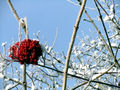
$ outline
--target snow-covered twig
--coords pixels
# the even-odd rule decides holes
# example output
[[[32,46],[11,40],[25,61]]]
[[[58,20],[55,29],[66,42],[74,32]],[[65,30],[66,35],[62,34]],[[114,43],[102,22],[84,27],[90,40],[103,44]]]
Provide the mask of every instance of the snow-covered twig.
[[[71,90],[74,90],[81,86],[87,84],[87,83],[97,79],[99,78],[109,71],[114,67],[115,63],[111,66],[111,67],[104,71],[103,73],[98,75],[99,76],[94,77],[89,81],[87,81],[81,84],[83,85],[79,84],[81,85],[78,85]],[[119,86],[118,88],[120,88]],[[98,82],[99,82],[99,81],[98,80]]]
[[[6,79],[10,79],[9,80],[19,84],[19,85],[23,85],[21,82],[21,81],[16,80],[7,76],[4,75],[5,80]],[[30,88],[32,87],[28,86],[26,87]]]
[[[114,22],[112,18],[111,19],[109,15],[106,11],[98,1],[99,0],[95,0],[105,13],[109,19],[110,20],[111,20],[116,27],[120,30],[120,27],[118,23],[116,23],[117,21],[115,20]],[[115,19],[115,18],[114,17],[114,19]],[[115,22],[115,21],[116,21],[116,22]]]
[[[96,6],[99,14],[100,16],[101,21],[106,35],[108,41],[109,47],[110,50],[108,50],[111,55],[112,56],[114,61],[117,65],[120,69],[120,66],[115,56],[114,55],[113,48],[112,50],[111,42],[110,42],[108,34],[103,20],[102,17],[100,10],[97,4],[97,0],[94,0]],[[106,45],[107,45],[107,44],[106,43]]]
[[[28,33],[27,19],[25,18],[23,19],[23,23],[20,23],[20,18],[19,17],[12,4],[10,0],[8,0],[8,3],[11,9],[17,20],[21,25],[23,27],[25,34],[27,40],[29,38]],[[24,63],[23,68],[23,90],[27,90],[27,86],[26,88],[27,85],[26,78],[26,63]],[[19,41],[21,41],[21,37],[20,34],[21,36],[21,31],[19,29]]]

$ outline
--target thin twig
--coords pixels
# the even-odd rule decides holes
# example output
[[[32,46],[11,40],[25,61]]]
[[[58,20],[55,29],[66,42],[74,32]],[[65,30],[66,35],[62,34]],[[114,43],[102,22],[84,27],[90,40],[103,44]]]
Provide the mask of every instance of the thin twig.
[[[8,3],[10,7],[18,22],[21,23],[22,28],[23,27],[25,34],[27,40],[29,38],[28,33],[27,20],[25,17],[22,24],[20,21],[20,19],[17,13],[12,4],[10,0],[8,0]],[[23,66],[23,90],[27,90],[27,86],[26,77],[26,63],[24,63]],[[19,39],[20,40],[21,40],[20,36]]]
[[[25,16],[24,21],[24,23],[23,23],[25,27],[23,28],[25,33],[26,39],[30,38],[29,37],[28,30],[27,18]]]
[[[10,8],[12,11],[18,22],[20,22],[20,17],[18,15],[11,2],[11,0],[8,0],[8,5],[9,3]],[[26,31],[25,31],[27,27],[26,27],[25,23],[21,23],[21,25],[24,30],[24,31],[26,35]],[[27,31],[27,33],[28,33],[28,32]]]
[[[27,86],[26,88],[27,85],[26,76],[26,62],[24,62],[23,67],[23,90],[27,90]],[[29,38],[28,31],[27,20],[26,16],[24,19],[24,23],[25,27],[24,29],[26,38],[27,40]]]
[[[111,51],[104,38],[100,31],[97,27],[93,20],[92,19],[88,14],[86,10],[85,9],[85,13],[87,17],[88,17],[90,21],[93,25],[102,39],[102,40],[104,43],[106,47],[110,54],[111,52]],[[81,86],[81,85],[76,86],[78,87],[73,88],[73,90]],[[84,82],[84,84],[87,84],[87,82]],[[114,57],[114,59],[115,59],[115,58]],[[102,75],[102,74],[101,73],[101,75]],[[100,76],[99,75],[99,77],[100,77]],[[82,83],[82,85],[83,85],[83,84]]]
[[[97,83],[105,85],[112,87],[120,88],[120,86],[112,85],[114,84],[109,84],[104,82],[92,80],[90,81],[89,79],[83,78],[82,77],[71,74],[67,73],[67,75],[68,75],[75,78],[80,79],[87,81],[87,82],[85,82],[80,85],[81,86],[86,84],[87,83],[89,82],[88,81],[95,83]],[[63,74],[65,72],[58,70],[57,70],[53,68],[39,64],[37,64],[38,66],[46,68],[57,72]],[[102,75],[108,72],[111,68],[105,71],[105,72],[100,75]],[[110,67],[113,67],[114,63],[113,65]],[[79,87],[78,85],[77,89]],[[75,90],[74,88],[73,90]],[[98,77],[99,77],[99,76],[98,75]]]
[[[83,83],[82,84],[83,85],[87,84],[87,83],[99,78],[100,77],[102,76],[109,71],[114,67],[115,63],[113,65],[104,72],[96,77],[89,81],[87,81]],[[72,89],[73,90],[77,89],[78,88],[82,85],[80,83],[80,85],[77,86]],[[118,88],[120,88],[119,86]]]
[[[115,56],[114,57],[114,53],[112,49],[111,43],[109,39],[109,36],[108,36],[106,28],[103,20],[102,17],[100,10],[96,2],[98,0],[94,0],[95,5],[97,8],[98,12],[100,16],[101,22],[103,26],[105,32],[108,42],[110,50],[109,52],[113,58],[114,62],[116,63],[119,68],[120,68],[120,66]]]
[[[108,17],[119,30],[120,30],[120,28],[119,24],[118,24],[113,21],[114,20],[110,18],[108,13],[106,11],[98,1],[98,0],[95,1],[98,3],[98,4],[102,9]],[[114,19],[116,20],[115,17]]]
[[[9,80],[19,84],[19,85],[23,85],[20,81],[10,78],[4,75],[5,80],[6,79],[10,79]],[[32,87],[28,86],[26,87],[30,88]]]
[[[68,51],[66,59],[65,69],[64,73],[64,77],[62,90],[66,90],[67,81],[67,77],[68,67],[70,59],[71,53],[74,43],[77,31],[78,31],[79,24],[81,19],[81,17],[83,13],[84,8],[87,0],[83,0],[80,11],[77,18],[76,23],[74,27],[73,33],[71,39],[71,40]]]
[[[120,46],[120,42],[117,48],[116,47],[115,57],[117,57],[118,51]]]
[[[27,90],[27,86],[26,88],[27,85],[26,78],[26,63],[24,63],[23,66],[23,90]]]
[[[88,14],[86,10],[85,9],[85,13],[86,15],[89,19],[97,31],[97,32],[100,36],[102,39],[102,40],[104,43],[108,51],[111,55],[112,56],[114,61],[116,62],[117,61],[117,63],[119,62],[117,60],[113,53],[112,51],[111,53],[111,50],[107,43],[106,42],[103,36],[100,31],[97,27],[93,20],[92,19]],[[117,64],[118,66],[119,66],[119,64]],[[111,44],[110,43],[110,45],[111,45]],[[111,48],[112,48],[112,47],[111,46]]]
[[[31,77],[26,71],[27,76],[31,79],[33,85],[35,85],[34,80],[33,82],[33,77]]]
[[[76,6],[79,6],[79,4],[74,2],[70,0],[65,0],[72,4]]]
[[[20,84],[15,84],[10,88],[8,89],[11,90],[18,86]]]
[[[52,45],[49,51],[49,54],[54,47],[57,39],[58,34],[58,30],[56,30],[56,35]]]
[[[10,0],[8,0],[8,3],[12,11],[18,22],[19,22],[20,19],[17,13],[12,4]]]
[[[90,85],[90,81],[88,81],[87,86],[82,90],[86,90]]]

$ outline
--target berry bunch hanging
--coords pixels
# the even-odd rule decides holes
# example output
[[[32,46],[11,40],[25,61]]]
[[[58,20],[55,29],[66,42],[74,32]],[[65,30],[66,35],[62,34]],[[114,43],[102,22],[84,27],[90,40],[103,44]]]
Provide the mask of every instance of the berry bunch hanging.
[[[21,63],[20,64],[26,63],[27,64],[38,64],[38,60],[41,55],[42,57],[42,51],[41,47],[39,43],[39,41],[27,39],[24,39],[23,41],[15,43],[10,49],[11,50],[9,51],[13,53],[10,53],[9,58],[10,56],[13,60],[15,59],[19,60],[17,61]]]

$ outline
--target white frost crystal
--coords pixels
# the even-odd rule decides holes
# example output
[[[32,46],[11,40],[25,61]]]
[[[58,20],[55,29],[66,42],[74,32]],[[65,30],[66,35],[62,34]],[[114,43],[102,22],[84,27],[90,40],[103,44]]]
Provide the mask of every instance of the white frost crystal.
[[[4,44],[3,42],[1,46],[5,46],[7,43],[8,42],[4,42]]]
[[[104,44],[101,40],[99,43],[98,41],[98,46],[100,49],[101,51],[103,47],[104,48],[105,45]]]
[[[68,69],[68,73],[74,75],[75,74],[74,70],[70,69]]]
[[[17,84],[10,84],[6,86],[5,90],[9,90]]]
[[[103,20],[103,21],[107,22],[105,21],[109,21],[109,16],[106,15]]]
[[[20,65],[20,67],[23,71],[23,65]]]
[[[46,48],[48,47],[44,48],[46,47],[42,44],[40,44],[41,46],[42,51],[46,53],[47,52]]]
[[[95,44],[95,40],[93,40],[92,39],[91,44]]]
[[[114,9],[114,5],[111,5],[110,8],[110,12],[113,13]]]
[[[117,47],[119,45],[117,43],[113,43],[111,44],[113,47]]]
[[[0,74],[0,78],[4,78],[4,76],[1,72]]]
[[[33,83],[32,86],[31,90],[38,90]]]

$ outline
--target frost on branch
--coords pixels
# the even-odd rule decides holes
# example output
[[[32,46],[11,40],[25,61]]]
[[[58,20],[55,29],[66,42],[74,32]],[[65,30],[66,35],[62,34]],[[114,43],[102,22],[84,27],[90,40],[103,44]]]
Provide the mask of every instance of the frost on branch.
[[[1,75],[0,75],[2,78],[4,70],[6,69],[7,63],[6,58],[5,60],[6,56],[6,47],[5,47],[7,43],[8,42],[2,43],[1,47],[2,45],[3,48],[3,55],[0,51],[0,71]]]
[[[87,36],[88,38],[87,40],[85,35],[83,39],[79,38],[79,42],[78,44],[74,46],[72,53],[72,54],[69,72],[73,74],[74,71],[74,75],[75,75],[92,80],[94,79],[103,73],[114,63],[113,59],[107,50],[104,43],[103,42],[98,36],[97,39],[92,39],[92,38]],[[119,74],[119,69],[116,67],[115,67],[113,68],[106,74],[102,76],[97,80],[100,81],[108,83],[111,82],[111,83],[113,82],[108,80],[118,78],[120,79],[118,76]],[[114,36],[116,37],[111,37],[111,42],[113,47],[118,47],[118,43],[120,43],[118,39],[117,41],[116,35]],[[110,32],[110,36],[111,35],[117,34],[112,30],[111,30]],[[76,82],[81,82],[81,80],[76,80]],[[106,85],[105,88],[107,88]],[[114,52],[116,51],[115,49]],[[116,84],[117,85],[118,81]],[[106,79],[107,77],[107,81]],[[82,88],[81,86],[80,88]]]
[[[2,72],[6,67],[6,61],[4,60],[2,55],[0,53],[0,72]]]
[[[65,59],[63,54],[58,53],[60,52],[56,52],[53,50],[53,46],[49,46],[48,43],[43,44],[39,43],[38,39],[36,40],[25,39],[19,42],[14,43],[8,50],[10,52],[9,57],[10,58],[6,57],[0,59],[1,63],[0,62],[1,66],[0,67],[2,67],[2,65],[4,65],[6,66],[7,64],[3,64],[3,60],[4,61],[8,60],[7,61],[8,65],[5,69],[6,72],[5,75],[1,73],[0,76],[1,78],[6,77],[4,78],[4,82],[5,84],[3,85],[4,89],[7,88],[15,88],[17,87],[22,88],[22,85],[19,85],[19,84],[14,87],[12,87],[12,82],[15,82],[16,84],[22,81],[22,71],[23,65],[20,65],[24,63],[24,62],[27,63],[27,82],[30,82],[26,84],[33,90],[37,90],[35,89],[38,88],[45,89],[46,87],[51,88],[52,88],[54,82],[55,86],[56,84],[55,88],[60,88],[62,85],[62,80],[60,80],[62,76],[62,74],[54,70],[63,71],[64,62],[62,61]],[[53,70],[46,68],[48,67],[53,68]],[[2,70],[3,72],[3,68],[1,68],[1,72]],[[19,63],[21,64],[18,64]],[[10,71],[12,72],[9,72]],[[14,77],[16,78],[13,78]],[[32,86],[34,87],[31,87]]]
[[[4,44],[3,42],[1,46],[5,46],[7,43],[8,42],[4,42]]]
[[[5,90],[9,90],[15,87],[17,85],[15,84],[8,84],[5,88]]]

